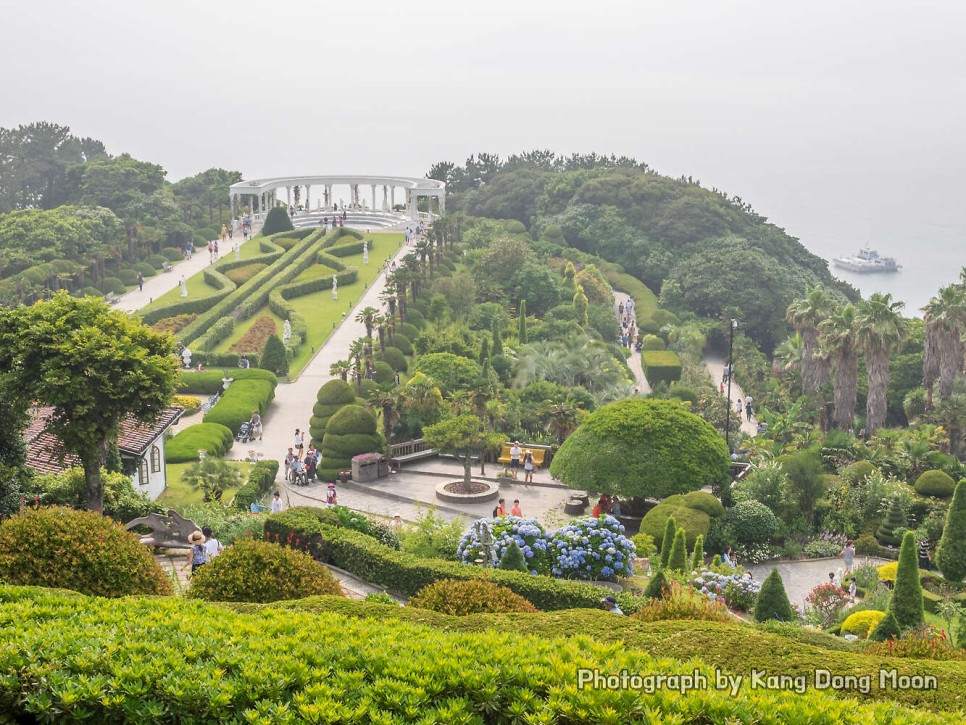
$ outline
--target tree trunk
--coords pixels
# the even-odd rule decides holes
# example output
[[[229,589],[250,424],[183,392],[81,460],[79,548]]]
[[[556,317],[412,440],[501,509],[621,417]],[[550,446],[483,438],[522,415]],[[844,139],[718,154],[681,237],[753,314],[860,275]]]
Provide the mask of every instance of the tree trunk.
[[[866,361],[868,373],[868,393],[866,430],[870,436],[885,423],[887,407],[887,391],[889,379],[888,351],[880,346],[866,351]]]
[[[463,483],[464,489],[464,493],[469,494],[472,492],[471,472],[471,458],[469,449],[467,449],[464,459],[464,478]]]
[[[963,346],[960,339],[958,330],[954,329],[943,335],[940,345],[939,365],[940,395],[940,403],[945,404],[953,393],[954,383],[957,375],[963,368]]]
[[[835,362],[836,374],[833,384],[833,391],[835,408],[834,417],[834,426],[842,430],[852,430],[857,393],[857,355],[854,350],[846,349],[838,355]]]
[[[105,460],[108,441],[101,441],[85,452],[82,458],[82,463],[85,475],[87,506],[90,511],[103,512],[103,483],[101,475],[101,469]]]

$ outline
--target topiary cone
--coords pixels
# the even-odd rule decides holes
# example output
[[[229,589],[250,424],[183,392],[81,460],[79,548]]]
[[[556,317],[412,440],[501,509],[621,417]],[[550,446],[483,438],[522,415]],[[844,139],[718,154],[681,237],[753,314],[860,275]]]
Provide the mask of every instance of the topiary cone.
[[[877,625],[871,632],[869,636],[870,641],[882,642],[900,636],[901,632],[899,625],[895,617],[891,612],[887,612]]]
[[[647,597],[654,599],[663,599],[669,588],[668,582],[664,573],[663,569],[658,569],[651,579],[646,588],[644,594]]]
[[[684,529],[680,528],[675,531],[674,538],[669,557],[668,568],[674,571],[684,571],[688,565],[688,561],[686,543],[686,535]]]
[[[754,616],[755,622],[762,622],[773,619],[785,622],[790,622],[796,617],[784,587],[783,581],[777,569],[773,569],[762,585],[755,608]]]
[[[514,570],[529,573],[525,561],[523,554],[516,541],[511,541],[504,552],[498,564],[498,568],[506,570]]]
[[[662,566],[667,566],[669,561],[675,535],[676,525],[674,517],[670,515],[666,522],[665,528],[661,543],[660,554],[660,561]]]
[[[962,479],[956,486],[947,514],[944,530],[936,551],[935,560],[936,564],[946,579],[956,582],[966,579],[966,479]]]
[[[695,547],[692,555],[691,566],[692,570],[699,570],[704,564],[704,543],[702,535],[698,535],[695,542]]]
[[[924,611],[922,591],[919,572],[916,540],[913,532],[907,531],[903,538],[899,556],[896,579],[892,595],[887,612],[893,614],[900,628],[918,627],[924,622]]]

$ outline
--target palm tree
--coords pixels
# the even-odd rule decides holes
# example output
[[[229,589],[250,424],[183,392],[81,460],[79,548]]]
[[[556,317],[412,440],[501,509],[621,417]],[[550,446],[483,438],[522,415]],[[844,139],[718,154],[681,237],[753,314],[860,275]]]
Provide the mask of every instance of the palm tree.
[[[852,430],[857,393],[857,369],[858,349],[855,326],[855,307],[850,303],[833,312],[820,326],[821,340],[830,357],[835,373],[833,381],[833,397],[834,403],[833,426],[843,430]]]
[[[361,382],[366,368],[364,361],[367,356],[366,347],[367,345],[366,338],[359,338],[352,342],[350,346],[349,355],[352,362],[352,371],[356,380],[357,389],[361,389]]]
[[[328,373],[334,377],[339,377],[343,382],[347,382],[349,375],[352,371],[352,363],[348,360],[339,360],[331,365]]]
[[[387,283],[386,287],[380,295],[380,301],[386,304],[388,311],[388,315],[387,316],[390,324],[393,324],[396,308],[397,301],[392,274],[387,279]]]
[[[403,399],[401,393],[398,388],[390,391],[375,390],[370,393],[369,402],[376,408],[381,410],[383,418],[383,432],[387,442],[390,443],[394,442],[394,428],[399,416],[399,412],[402,407]]]
[[[966,330],[966,285],[958,285],[954,284],[941,288],[937,296],[933,297],[923,309],[926,335],[923,384],[927,392],[927,406],[931,409],[933,386],[938,376],[940,384],[940,402],[945,403],[952,394],[956,375],[963,370],[964,347],[962,338]]]
[[[827,292],[822,286],[816,286],[809,289],[804,297],[793,301],[786,310],[786,318],[802,336],[802,348],[801,371],[803,394],[815,396],[829,378],[829,370],[827,362],[822,357],[818,334],[819,325],[829,314],[831,305]]]
[[[857,305],[855,317],[856,339],[864,353],[868,375],[868,393],[866,430],[870,435],[885,423],[887,409],[887,391],[889,379],[889,357],[907,336],[907,321],[899,314],[905,303],[893,301],[891,294],[874,293]]]
[[[366,329],[366,337],[372,338],[372,333],[379,317],[379,310],[371,306],[367,306],[358,312],[355,318],[356,323],[357,322],[363,323]]]
[[[581,411],[571,399],[556,403],[545,401],[549,418],[546,426],[546,430],[553,433],[557,440],[558,444],[562,444],[577,426]]]
[[[776,374],[791,373],[799,370],[803,357],[803,339],[801,333],[795,333],[784,340],[774,351],[773,368]]]

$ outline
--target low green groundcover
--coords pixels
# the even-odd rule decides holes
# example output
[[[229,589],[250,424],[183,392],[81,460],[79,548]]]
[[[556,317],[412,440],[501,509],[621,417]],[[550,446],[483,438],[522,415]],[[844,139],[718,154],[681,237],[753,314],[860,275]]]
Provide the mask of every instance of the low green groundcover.
[[[357,619],[328,611],[323,618],[308,612],[251,607],[251,612],[232,612],[220,606],[169,598],[108,600],[41,590],[0,587],[0,711],[13,721],[90,722],[216,722],[289,723],[312,722],[445,723],[530,722],[534,723],[729,722],[782,723],[945,723],[961,721],[961,713],[925,714],[890,703],[863,703],[810,689],[803,694],[782,690],[752,689],[748,680],[735,692],[715,688],[716,671],[705,663],[655,657],[616,642],[602,643],[581,637],[518,634],[529,618],[553,616],[566,624],[568,613],[517,615],[483,631],[450,631],[394,619]],[[596,612],[582,615],[587,632],[651,627]],[[633,688],[595,678],[626,672],[650,677]],[[657,684],[656,675],[683,675]],[[388,606],[354,604],[387,613]]]

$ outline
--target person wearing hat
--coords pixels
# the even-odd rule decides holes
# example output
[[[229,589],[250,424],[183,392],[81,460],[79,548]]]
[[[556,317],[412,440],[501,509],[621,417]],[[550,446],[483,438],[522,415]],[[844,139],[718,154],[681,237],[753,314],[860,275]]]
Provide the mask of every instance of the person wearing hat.
[[[535,464],[533,454],[531,449],[526,449],[523,458],[523,466],[525,474],[525,485],[533,483],[533,473],[535,469]]]
[[[624,614],[620,609],[617,601],[615,597],[611,595],[608,595],[601,600],[601,603],[607,611],[613,614],[623,615]]]
[[[330,505],[337,505],[337,495],[336,486],[334,482],[330,482],[328,485],[326,504]]]
[[[510,450],[510,466],[513,480],[518,480],[518,473],[521,463],[522,451],[519,441],[515,441]]]
[[[189,551],[186,564],[182,567],[182,572],[190,564],[192,573],[199,567],[207,563],[209,559],[205,544],[205,536],[200,530],[196,530],[189,535],[188,542],[192,547]]]

